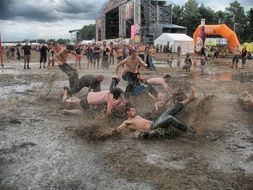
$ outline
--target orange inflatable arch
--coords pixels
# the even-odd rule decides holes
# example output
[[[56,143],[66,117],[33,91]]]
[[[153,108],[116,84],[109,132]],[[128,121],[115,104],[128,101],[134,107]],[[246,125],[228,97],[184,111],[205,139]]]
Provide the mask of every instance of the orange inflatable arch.
[[[235,48],[239,47],[240,44],[236,35],[229,27],[224,24],[220,24],[222,25],[205,25],[205,33],[208,35],[220,35],[228,40],[228,44],[231,50],[233,50]],[[200,29],[200,24],[197,29],[195,31],[193,35],[194,43],[196,48],[197,37]]]

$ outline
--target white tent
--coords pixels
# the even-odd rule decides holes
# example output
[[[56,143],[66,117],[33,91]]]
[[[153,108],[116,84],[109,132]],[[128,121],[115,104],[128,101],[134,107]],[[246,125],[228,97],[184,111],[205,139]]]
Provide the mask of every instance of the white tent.
[[[160,35],[154,42],[155,47],[159,46],[159,47],[163,46],[167,46],[167,45],[169,41],[169,46],[172,47],[172,52],[177,52],[177,48],[180,44],[181,48],[181,52],[182,54],[186,54],[187,52],[192,53],[194,52],[194,43],[193,39],[185,34],[173,33],[164,33]]]
[[[80,43],[82,44],[86,44],[84,45],[90,44],[94,42],[93,40],[84,40]]]

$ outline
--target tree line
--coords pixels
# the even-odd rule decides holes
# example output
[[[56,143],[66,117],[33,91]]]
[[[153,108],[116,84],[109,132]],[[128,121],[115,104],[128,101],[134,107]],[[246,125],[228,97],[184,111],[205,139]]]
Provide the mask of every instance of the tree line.
[[[200,21],[202,18],[206,20],[206,24],[225,24],[233,30],[235,30],[239,40],[241,43],[246,42],[253,42],[253,8],[246,11],[242,5],[237,1],[231,2],[228,7],[225,8],[225,11],[215,11],[211,8],[203,4],[199,4],[196,0],[188,0],[185,4],[181,6],[177,5],[174,5],[172,11],[172,20],[174,24],[182,26],[187,27],[187,33],[189,36],[193,36],[194,31],[200,23]],[[77,38],[80,40],[88,40],[95,39],[95,24],[91,24],[83,27],[77,34]]]

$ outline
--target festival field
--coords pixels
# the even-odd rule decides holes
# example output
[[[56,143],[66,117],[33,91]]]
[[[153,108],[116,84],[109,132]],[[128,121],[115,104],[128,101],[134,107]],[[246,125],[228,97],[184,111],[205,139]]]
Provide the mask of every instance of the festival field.
[[[232,59],[219,59],[206,67],[207,74],[201,76],[199,65],[189,73],[182,72],[182,68],[170,67],[164,63],[157,67],[157,72],[142,70],[143,76],[149,77],[162,76],[167,73],[172,75],[172,89],[183,88],[185,92],[189,92],[191,86],[195,87],[198,93],[198,99],[190,105],[177,117],[189,126],[190,130],[185,134],[172,129],[152,134],[135,135],[104,138],[100,135],[103,130],[110,128],[114,128],[123,121],[124,117],[109,118],[98,108],[91,109],[82,116],[72,116],[63,114],[62,109],[69,107],[61,101],[64,85],[68,85],[67,76],[56,67],[52,69],[38,69],[39,63],[33,58],[31,65],[32,70],[23,70],[23,63],[15,61],[6,64],[0,75],[1,94],[0,127],[0,190],[55,189],[81,189],[138,189],[142,190],[155,189],[207,189],[248,190],[253,189],[253,123],[252,110],[245,109],[238,101],[238,97],[242,92],[247,91],[252,94],[253,70],[252,61],[248,60],[248,68],[238,71],[234,71],[227,65]],[[143,95],[134,99],[139,113],[149,118],[153,117],[153,103],[147,96]],[[115,72],[115,65],[108,70],[79,70],[79,77],[88,73],[105,75],[105,79],[102,84],[102,89],[107,91],[111,78]],[[121,79],[119,87],[125,87],[126,83]],[[86,64],[86,59],[81,62]]]

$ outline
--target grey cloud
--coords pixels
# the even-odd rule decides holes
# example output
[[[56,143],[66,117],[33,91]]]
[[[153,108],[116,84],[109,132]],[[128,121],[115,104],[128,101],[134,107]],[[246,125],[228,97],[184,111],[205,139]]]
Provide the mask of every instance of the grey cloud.
[[[80,19],[95,19],[95,18],[98,14],[98,12],[100,9],[104,0],[82,1],[84,0],[62,0],[62,1],[61,5],[57,8],[57,11],[65,13],[70,14],[69,16],[70,18],[73,17],[73,14],[76,14],[76,17]]]
[[[59,1],[49,0],[43,0],[43,6],[41,6],[40,2],[36,1],[4,0],[0,0],[0,20],[14,19],[18,20],[19,18],[24,19],[36,21],[49,22],[55,21],[67,18],[68,19],[74,19],[93,20],[95,19],[102,4],[105,0],[94,1],[96,0],[91,1],[77,0],[72,1],[70,0],[63,0]]]

